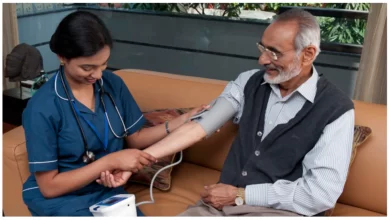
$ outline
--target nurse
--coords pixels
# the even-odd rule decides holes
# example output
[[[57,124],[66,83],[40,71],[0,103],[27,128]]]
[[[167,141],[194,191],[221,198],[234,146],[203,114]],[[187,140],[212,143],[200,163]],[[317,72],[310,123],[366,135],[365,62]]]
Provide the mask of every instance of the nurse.
[[[183,124],[193,115],[203,108],[198,108],[165,124],[141,130],[145,120],[137,104],[121,78],[105,70],[112,46],[112,40],[109,32],[101,20],[92,13],[78,11],[70,14],[61,21],[50,41],[50,48],[59,58],[61,65],[55,76],[42,86],[30,100],[23,114],[23,125],[25,132],[29,164],[31,174],[23,186],[23,200],[33,216],[92,216],[88,208],[92,205],[113,195],[127,193],[122,187],[110,188],[99,184],[97,180],[108,170],[114,172],[106,177],[115,178],[116,181],[127,180],[131,174],[156,161],[154,157],[141,150],[162,139],[169,133]],[[124,149],[125,141],[130,149]],[[126,170],[131,172],[122,172],[118,170]]]

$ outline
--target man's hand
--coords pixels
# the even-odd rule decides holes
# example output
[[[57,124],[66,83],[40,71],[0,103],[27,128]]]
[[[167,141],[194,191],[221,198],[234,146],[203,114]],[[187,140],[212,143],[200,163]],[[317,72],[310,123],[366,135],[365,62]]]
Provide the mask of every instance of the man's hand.
[[[131,176],[133,174],[129,171],[114,170],[111,174],[109,171],[102,172],[101,175],[100,179],[97,179],[96,182],[100,184],[106,186],[104,187],[115,188],[124,185]]]
[[[206,203],[210,204],[211,205],[215,208],[219,210],[220,210],[225,206],[229,205],[233,205],[235,204],[235,200],[238,190],[239,189],[235,187],[230,185],[223,184],[219,183],[221,184],[215,184],[208,186],[204,186],[205,190],[201,193],[202,200]]]

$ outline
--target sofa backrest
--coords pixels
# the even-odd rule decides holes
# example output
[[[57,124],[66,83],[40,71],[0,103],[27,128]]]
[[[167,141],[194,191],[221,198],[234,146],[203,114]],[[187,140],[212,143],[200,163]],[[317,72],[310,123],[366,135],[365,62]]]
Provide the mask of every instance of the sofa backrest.
[[[355,107],[355,125],[363,125],[371,128],[372,132],[371,136],[362,145],[358,147],[357,154],[350,170],[348,178],[342,195],[339,200],[341,203],[366,209],[387,215],[387,129],[386,125],[387,121],[387,110],[386,106],[367,103],[358,101],[354,101]]]
[[[143,112],[159,109],[172,108],[179,108],[196,107],[203,104],[207,104],[220,95],[224,88],[227,82],[218,80],[176,75],[142,70],[119,70],[114,72],[122,78],[132,94],[137,103]],[[207,139],[197,143],[192,147],[184,151],[184,161],[190,162],[220,171],[236,132],[237,127],[231,123],[227,123],[220,132],[213,135]]]
[[[355,124],[367,126],[372,129],[372,134],[368,140],[358,148],[358,152],[355,159],[349,174],[347,182],[343,193],[339,200],[341,203],[374,211],[387,215],[387,172],[386,168],[387,164],[386,121],[386,106],[370,104],[358,101],[354,101],[355,105]],[[215,98],[223,91],[226,81],[215,80],[184,76],[140,70],[121,70],[114,72],[123,78],[138,104],[143,111],[166,108],[176,108],[193,107],[208,103]],[[237,131],[237,126],[229,122],[219,132],[187,149],[184,153],[184,160],[188,162],[196,164],[220,171],[235,135]]]
[[[182,76],[171,74],[161,73],[143,70],[119,70],[114,73],[120,76],[128,87],[143,112],[144,111],[167,108],[176,108],[197,107],[203,104],[207,104],[211,102],[213,98],[217,97],[222,91],[227,83],[225,81],[186,76]]]

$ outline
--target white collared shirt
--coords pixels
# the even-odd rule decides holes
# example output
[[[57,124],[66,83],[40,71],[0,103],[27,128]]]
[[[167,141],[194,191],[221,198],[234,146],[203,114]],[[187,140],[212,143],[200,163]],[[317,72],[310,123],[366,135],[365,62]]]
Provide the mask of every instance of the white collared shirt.
[[[308,216],[314,215],[334,207],[343,190],[348,172],[352,149],[352,145],[354,132],[354,109],[348,111],[331,123],[326,126],[321,137],[311,151],[308,152],[302,162],[303,168],[302,177],[293,182],[286,180],[279,180],[272,184],[255,184],[246,186],[245,195],[246,205],[260,206],[286,210]],[[295,116],[303,106],[306,101],[314,102],[317,89],[317,82],[319,77],[317,72],[313,65],[313,75],[293,92],[287,96],[282,98],[278,85],[271,85],[272,91],[270,94],[266,111],[264,129],[262,140],[279,124],[285,124]],[[238,111],[233,121],[238,124],[244,108],[244,90],[246,83],[252,75],[259,71],[258,69],[249,71],[240,74],[238,78],[227,85],[221,96],[227,98],[231,103],[237,107]],[[268,83],[264,83],[260,86],[264,86]]]
[[[294,91],[288,95],[284,97],[281,96],[281,93],[278,85],[270,84],[272,91],[269,98],[266,111],[265,118],[264,130],[262,140],[271,132],[276,125],[281,124],[285,124],[297,114],[307,100],[314,104],[314,99],[316,94],[317,88],[317,82],[319,78],[317,71],[313,67],[313,72],[312,76]],[[264,82],[261,86],[264,86],[269,83]]]

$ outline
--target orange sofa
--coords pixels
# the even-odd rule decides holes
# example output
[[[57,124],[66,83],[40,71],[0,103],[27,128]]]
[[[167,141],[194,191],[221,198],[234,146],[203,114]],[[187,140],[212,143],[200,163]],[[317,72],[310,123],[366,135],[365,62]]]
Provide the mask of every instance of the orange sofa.
[[[333,213],[334,216],[387,216],[387,177],[386,106],[355,101],[355,124],[367,126],[372,129],[372,134],[366,142],[359,147],[355,160],[351,168],[344,191],[339,200]],[[214,184],[218,181],[222,166],[238,128],[229,121],[221,131],[185,150],[183,163],[173,168],[171,189],[166,192],[154,189],[155,204],[148,204],[139,206],[146,216],[174,216],[185,210],[187,206],[199,200],[201,191],[204,185]],[[114,73],[122,77],[129,88],[142,111],[147,111],[166,108],[180,108],[193,107],[208,103],[220,94],[227,82],[225,81],[183,76],[140,70],[119,70]],[[29,216],[30,214],[22,199],[22,185],[29,175],[27,155],[23,128],[19,127],[8,132],[3,135],[3,209],[5,216]],[[132,184],[127,187],[128,192],[136,194],[137,202],[149,200],[149,187],[137,184]]]

